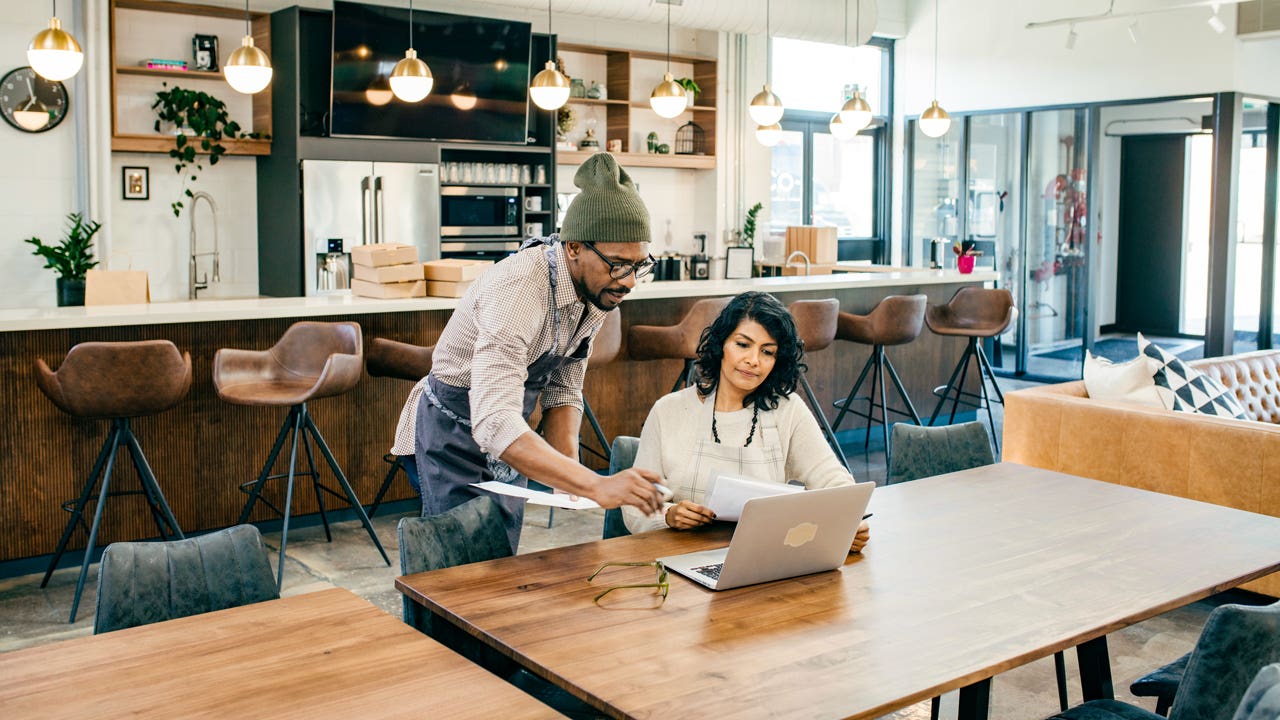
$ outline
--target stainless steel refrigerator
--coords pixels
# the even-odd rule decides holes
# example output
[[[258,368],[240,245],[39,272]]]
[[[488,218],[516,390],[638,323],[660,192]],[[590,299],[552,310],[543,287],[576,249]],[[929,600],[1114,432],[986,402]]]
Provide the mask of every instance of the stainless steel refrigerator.
[[[360,244],[395,243],[417,246],[419,261],[440,259],[440,205],[438,165],[417,163],[305,160],[301,162],[302,181],[304,282],[307,296],[347,292],[351,275],[350,248]]]

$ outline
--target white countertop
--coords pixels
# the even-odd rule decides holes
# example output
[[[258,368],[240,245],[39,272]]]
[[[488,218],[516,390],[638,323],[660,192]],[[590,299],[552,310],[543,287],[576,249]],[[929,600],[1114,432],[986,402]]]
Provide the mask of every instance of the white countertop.
[[[396,312],[452,310],[459,300],[450,298],[375,299],[341,295],[328,295],[320,297],[221,299],[91,307],[56,307],[0,310],[0,332],[37,330],[303,317],[316,317]],[[858,287],[864,288],[932,285],[967,281],[990,282],[998,279],[994,271],[979,271],[964,276],[953,270],[922,270],[906,272],[866,272],[826,275],[728,280],[646,282],[638,286],[627,301],[732,295],[749,290],[776,292],[816,291]]]

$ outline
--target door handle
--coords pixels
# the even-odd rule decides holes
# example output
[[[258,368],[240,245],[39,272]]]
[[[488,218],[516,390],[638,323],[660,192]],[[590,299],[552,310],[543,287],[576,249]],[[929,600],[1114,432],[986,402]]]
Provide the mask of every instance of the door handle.
[[[373,212],[375,232],[375,243],[379,243],[384,242],[385,229],[384,224],[385,209],[383,206],[384,199],[383,197],[382,176],[376,176],[374,179],[374,199]]]
[[[370,227],[369,220],[371,198],[370,197],[370,177],[366,176],[361,179],[361,211],[362,229],[361,244],[369,244]]]

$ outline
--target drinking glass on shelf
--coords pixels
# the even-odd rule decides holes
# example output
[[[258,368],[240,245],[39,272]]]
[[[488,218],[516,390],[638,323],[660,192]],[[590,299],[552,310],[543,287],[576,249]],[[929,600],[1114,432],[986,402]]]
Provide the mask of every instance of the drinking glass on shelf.
[[[496,166],[494,163],[485,163],[485,182],[490,183],[498,183]]]
[[[538,165],[536,168],[535,182],[538,184],[546,184],[547,180],[546,167],[543,165]]]
[[[527,185],[532,183],[532,174],[530,165],[521,165],[520,172],[520,183]]]
[[[472,183],[474,177],[472,163],[460,163],[461,173],[456,181],[467,183]]]

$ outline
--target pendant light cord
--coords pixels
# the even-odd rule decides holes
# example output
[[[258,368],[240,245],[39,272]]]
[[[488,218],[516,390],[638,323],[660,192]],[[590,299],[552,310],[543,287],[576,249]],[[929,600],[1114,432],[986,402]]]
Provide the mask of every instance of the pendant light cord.
[[[409,48],[413,49],[413,0],[409,0]]]
[[[552,44],[553,33],[552,30],[552,1],[548,0],[548,62],[554,63]]]
[[[848,0],[845,0],[844,7],[844,19],[843,30],[844,44],[847,48],[848,44]]]
[[[939,0],[935,0],[935,49],[933,87],[933,98],[936,103],[937,97],[938,56],[938,37],[939,15]]]
[[[249,0],[245,0],[245,35],[251,35],[250,26]],[[56,0],[54,0],[55,4],[56,6]]]
[[[670,71],[670,37],[671,15],[671,3],[667,2],[667,21],[666,44],[667,49],[666,54],[667,65],[666,70],[669,75]]]
[[[771,4],[770,0],[766,0],[766,49],[767,53],[766,60],[766,79],[765,84],[769,85],[772,61],[771,63],[772,52],[770,22],[770,8]]]

